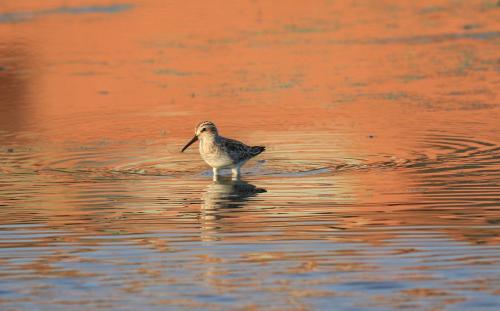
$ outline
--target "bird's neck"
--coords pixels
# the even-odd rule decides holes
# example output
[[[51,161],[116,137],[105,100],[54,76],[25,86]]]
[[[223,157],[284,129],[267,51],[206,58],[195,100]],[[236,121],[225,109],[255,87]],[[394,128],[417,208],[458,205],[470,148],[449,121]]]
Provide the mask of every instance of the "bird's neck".
[[[200,141],[200,147],[204,149],[209,148],[210,148],[214,145],[215,145],[218,139],[218,136],[216,135],[204,135],[199,139]]]

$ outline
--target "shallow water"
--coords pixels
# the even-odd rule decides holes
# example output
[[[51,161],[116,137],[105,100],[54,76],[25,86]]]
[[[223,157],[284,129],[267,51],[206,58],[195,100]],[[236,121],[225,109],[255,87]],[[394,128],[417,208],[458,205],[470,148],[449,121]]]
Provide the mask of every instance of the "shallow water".
[[[417,3],[323,2],[284,5],[277,2],[229,2],[222,7],[202,2],[171,4],[161,1],[137,1],[104,5],[82,0],[73,3],[28,1],[7,3],[0,5],[0,285],[0,310],[123,310],[208,309],[275,310],[342,309],[498,310],[500,289],[500,148],[499,135],[500,9],[495,1],[421,1]],[[194,146],[183,154],[178,151],[191,138],[195,124],[206,119],[214,121],[224,135],[267,148],[266,152],[244,166],[242,180],[234,183],[226,176],[215,183]]]

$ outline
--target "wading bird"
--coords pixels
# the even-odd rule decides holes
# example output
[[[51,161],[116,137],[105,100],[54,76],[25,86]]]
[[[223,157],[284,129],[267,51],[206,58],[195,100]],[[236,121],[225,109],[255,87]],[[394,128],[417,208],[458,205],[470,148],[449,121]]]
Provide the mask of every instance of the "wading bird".
[[[233,178],[239,179],[240,173],[240,168],[250,159],[265,151],[265,147],[261,146],[249,146],[241,142],[223,137],[219,135],[215,124],[209,121],[203,121],[195,128],[195,136],[182,148],[181,152],[182,152],[195,142],[199,140],[199,151],[202,158],[207,164],[213,168],[213,179],[216,180],[220,169],[225,168],[231,168]]]

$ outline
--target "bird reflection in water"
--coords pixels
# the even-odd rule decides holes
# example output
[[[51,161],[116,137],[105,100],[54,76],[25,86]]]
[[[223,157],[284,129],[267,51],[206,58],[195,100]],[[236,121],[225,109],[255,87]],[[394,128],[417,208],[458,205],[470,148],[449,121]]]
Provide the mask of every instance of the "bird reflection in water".
[[[216,232],[223,228],[231,232],[231,227],[234,223],[231,221],[224,225],[224,219],[229,218],[234,219],[236,210],[242,208],[248,203],[249,199],[261,193],[267,192],[265,189],[256,187],[256,186],[239,179],[235,179],[219,177],[209,185],[202,196],[202,201],[200,215],[200,220],[202,232],[201,233],[203,241],[209,241],[218,240],[215,236]]]

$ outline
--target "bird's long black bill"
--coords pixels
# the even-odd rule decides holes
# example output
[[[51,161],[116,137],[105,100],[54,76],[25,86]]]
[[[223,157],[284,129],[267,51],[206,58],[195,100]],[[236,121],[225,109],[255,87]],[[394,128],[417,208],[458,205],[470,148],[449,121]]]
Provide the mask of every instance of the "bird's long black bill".
[[[182,148],[181,152],[183,152],[191,145],[198,140],[198,138],[196,135]]]

